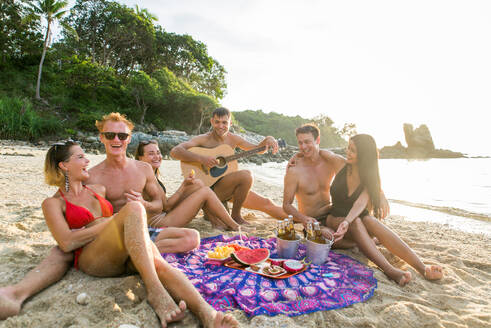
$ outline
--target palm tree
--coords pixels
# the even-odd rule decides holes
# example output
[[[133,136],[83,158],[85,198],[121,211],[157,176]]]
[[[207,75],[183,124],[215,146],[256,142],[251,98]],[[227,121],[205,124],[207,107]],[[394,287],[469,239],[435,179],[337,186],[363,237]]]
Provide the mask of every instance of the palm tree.
[[[31,8],[33,9],[34,13],[41,17],[45,18],[47,22],[47,27],[45,37],[43,50],[39,66],[37,81],[36,92],[36,99],[41,99],[40,94],[40,88],[42,69],[47,49],[49,44],[51,32],[51,27],[52,23],[59,19],[69,11],[67,10],[62,10],[68,5],[68,1],[64,0],[59,1],[55,0],[37,0],[35,3],[31,4]]]

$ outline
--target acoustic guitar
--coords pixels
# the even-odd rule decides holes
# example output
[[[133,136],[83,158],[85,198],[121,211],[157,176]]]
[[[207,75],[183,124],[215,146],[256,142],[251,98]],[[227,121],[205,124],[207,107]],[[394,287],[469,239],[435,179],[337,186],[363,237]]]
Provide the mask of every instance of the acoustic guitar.
[[[250,156],[265,150],[266,146],[259,147],[251,150],[235,154],[234,149],[225,143],[214,148],[194,147],[189,148],[188,151],[201,155],[215,157],[219,164],[211,168],[206,167],[199,162],[191,162],[181,161],[181,170],[184,177],[188,177],[192,169],[195,171],[195,178],[198,178],[202,180],[206,186],[211,186],[219,179],[229,174],[238,170],[238,159]]]

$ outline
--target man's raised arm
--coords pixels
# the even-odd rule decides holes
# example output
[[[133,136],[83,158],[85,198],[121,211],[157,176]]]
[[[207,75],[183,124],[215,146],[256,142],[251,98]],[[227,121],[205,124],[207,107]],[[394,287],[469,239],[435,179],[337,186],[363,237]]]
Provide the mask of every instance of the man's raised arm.
[[[288,214],[293,216],[295,220],[305,225],[310,222],[315,222],[314,218],[307,216],[298,211],[293,205],[294,198],[296,193],[298,189],[298,179],[294,168],[288,169],[284,178],[284,185],[283,206],[283,210]]]
[[[266,148],[264,152],[260,152],[262,153],[266,152],[268,149],[272,148],[273,150],[273,154],[275,154],[278,150],[278,144],[275,138],[271,136],[266,137],[257,145],[254,144],[237,135],[234,135],[234,140],[239,148],[246,151],[249,150],[259,147],[266,146]]]

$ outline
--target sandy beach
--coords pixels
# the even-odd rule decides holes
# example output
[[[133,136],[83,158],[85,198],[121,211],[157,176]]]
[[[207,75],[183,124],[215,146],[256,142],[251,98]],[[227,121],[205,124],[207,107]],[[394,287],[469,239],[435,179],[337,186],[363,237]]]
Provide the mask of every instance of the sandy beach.
[[[429,264],[439,263],[443,266],[445,278],[437,282],[428,282],[413,269],[381,247],[382,252],[398,267],[409,270],[414,278],[407,286],[401,288],[391,281],[356,249],[341,252],[373,268],[378,284],[374,296],[367,301],[342,309],[314,313],[291,318],[283,315],[273,317],[261,316],[249,318],[240,310],[232,312],[244,327],[463,327],[491,327],[491,238],[487,236],[462,232],[437,224],[405,221],[402,217],[390,216],[384,222],[394,230]],[[42,260],[55,243],[45,223],[41,209],[42,200],[57,190],[44,184],[42,171],[47,148],[37,148],[17,142],[0,141],[0,185],[2,192],[0,203],[0,286],[15,283]],[[138,327],[159,327],[158,319],[146,301],[145,291],[139,276],[129,276],[117,278],[95,278],[71,268],[62,280],[28,300],[19,315],[0,322],[0,327],[118,327],[122,324],[132,324]],[[243,210],[246,218],[257,227],[256,236],[269,238],[276,221],[261,212]],[[166,160],[162,165],[162,174],[170,195],[181,183],[179,162]],[[256,180],[253,189],[257,192],[269,197],[279,204],[282,200],[282,189]],[[202,238],[221,234],[199,215],[189,226],[200,231]],[[194,315],[189,314],[184,321],[170,327],[200,327]],[[84,291],[90,297],[88,305],[79,305],[75,298]],[[104,159],[104,155],[88,155],[92,166]]]

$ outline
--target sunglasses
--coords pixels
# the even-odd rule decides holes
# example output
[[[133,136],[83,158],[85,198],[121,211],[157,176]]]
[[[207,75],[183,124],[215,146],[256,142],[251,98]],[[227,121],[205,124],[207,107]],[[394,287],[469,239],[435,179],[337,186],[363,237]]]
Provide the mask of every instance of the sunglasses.
[[[58,150],[59,147],[63,147],[75,145],[78,143],[71,139],[67,139],[69,140],[54,143],[52,144],[52,148],[53,146],[55,150]]]
[[[123,141],[127,139],[129,135],[128,133],[124,133],[106,132],[101,132],[101,133],[106,139],[111,140],[115,139],[116,135],[117,135],[119,140]]]

